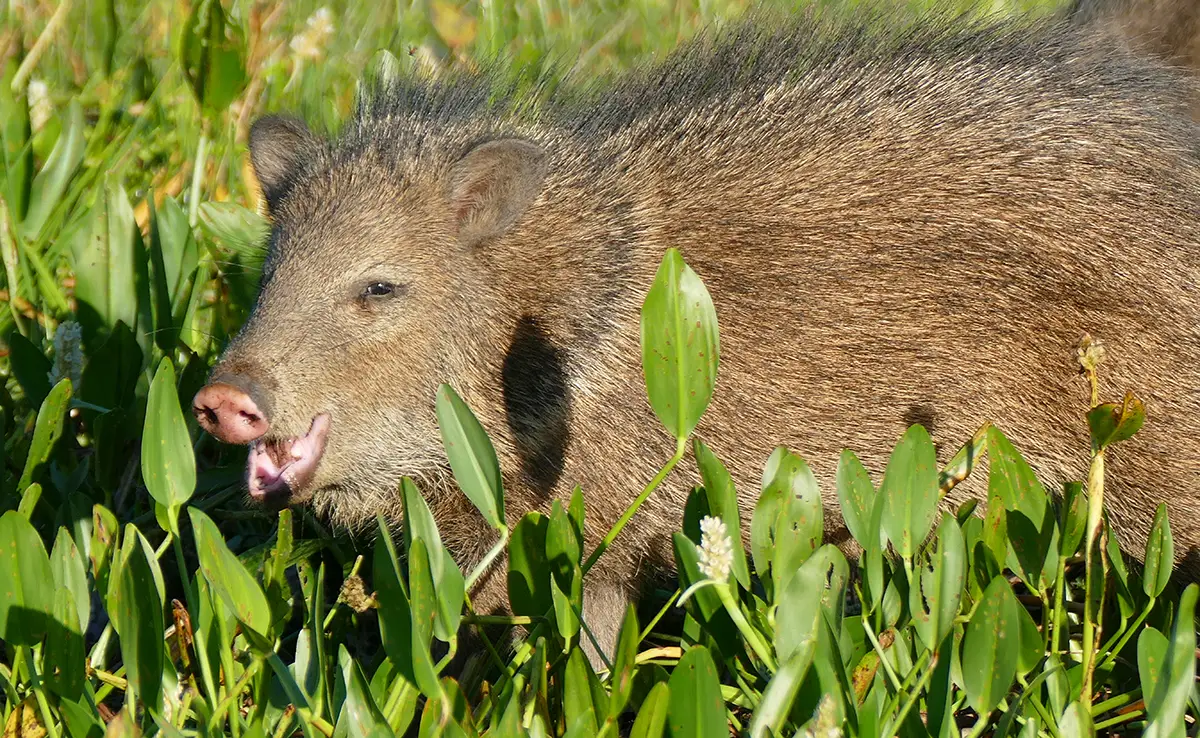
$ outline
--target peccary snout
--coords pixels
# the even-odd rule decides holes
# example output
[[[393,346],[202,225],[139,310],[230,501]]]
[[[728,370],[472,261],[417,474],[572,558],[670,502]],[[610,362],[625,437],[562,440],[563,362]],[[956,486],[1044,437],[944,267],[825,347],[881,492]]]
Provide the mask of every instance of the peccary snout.
[[[193,402],[193,411],[198,422],[203,429],[221,441],[230,444],[247,444],[265,435],[271,425],[247,391],[226,382],[215,382],[205,386],[196,395]]]

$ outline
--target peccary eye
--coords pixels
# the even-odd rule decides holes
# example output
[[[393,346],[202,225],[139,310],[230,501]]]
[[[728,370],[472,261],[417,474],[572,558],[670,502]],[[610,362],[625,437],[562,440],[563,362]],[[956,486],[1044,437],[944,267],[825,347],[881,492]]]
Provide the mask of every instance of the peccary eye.
[[[392,295],[396,289],[394,284],[383,282],[375,282],[368,285],[364,291],[364,295],[368,297],[382,297]]]

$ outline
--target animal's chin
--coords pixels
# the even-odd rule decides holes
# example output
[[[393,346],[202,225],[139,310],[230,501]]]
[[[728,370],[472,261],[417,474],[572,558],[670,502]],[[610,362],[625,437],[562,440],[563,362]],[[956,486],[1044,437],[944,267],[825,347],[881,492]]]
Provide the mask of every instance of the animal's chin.
[[[252,442],[249,448],[247,472],[247,484],[251,497],[256,501],[270,508],[276,509],[302,501],[310,494],[310,488],[325,449],[330,422],[328,414],[320,414],[313,419],[309,429],[304,435],[290,438],[264,438]]]

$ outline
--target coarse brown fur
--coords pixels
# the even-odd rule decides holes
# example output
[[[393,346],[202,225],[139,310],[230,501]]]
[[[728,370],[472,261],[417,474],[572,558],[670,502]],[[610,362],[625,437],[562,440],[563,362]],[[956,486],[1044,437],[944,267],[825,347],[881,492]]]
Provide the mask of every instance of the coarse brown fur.
[[[1200,0],[1074,0],[1067,10],[1067,15],[1075,21],[1112,34],[1123,43],[1138,51],[1157,55],[1169,63],[1185,69],[1193,76],[1200,77]],[[1200,121],[1200,95],[1192,87],[1192,115]]]
[[[876,476],[906,425],[919,420],[933,432],[942,462],[987,419],[1002,427],[1051,488],[1086,474],[1086,388],[1074,352],[1085,331],[1105,342],[1102,396],[1134,390],[1147,402],[1147,426],[1111,457],[1108,496],[1114,526],[1129,554],[1141,552],[1158,500],[1168,501],[1178,556],[1188,578],[1200,578],[1200,136],[1176,95],[1182,79],[1153,60],[1122,52],[1067,24],[813,15],[768,25],[750,23],[688,45],[667,60],[592,90],[560,91],[540,100],[501,90],[490,75],[451,75],[435,83],[406,75],[384,86],[334,140],[319,140],[298,123],[270,117],[256,125],[250,146],[274,221],[262,292],[249,322],[213,372],[251,378],[277,435],[303,434],[315,413],[332,414],[329,444],[311,487],[298,495],[346,526],[397,513],[399,476],[418,478],[449,547],[465,568],[476,562],[495,537],[450,480],[434,415],[435,388],[444,380],[459,390],[494,439],[507,486],[509,523],[583,485],[590,550],[675,448],[645,401],[640,365],[639,307],[666,247],[676,246],[713,293],[723,348],[716,394],[698,432],[733,471],[748,521],[764,459],[782,442],[808,460],[824,486],[830,540],[844,542],[832,478],[840,450],[853,448]],[[672,568],[670,541],[695,472],[689,461],[653,496],[588,578],[586,617],[606,645],[612,645],[623,603],[643,576]],[[490,609],[505,602],[502,573],[487,580],[475,602]],[[381,280],[401,286],[386,300],[362,298],[363,284]],[[947,505],[980,493],[971,480],[954,491]]]

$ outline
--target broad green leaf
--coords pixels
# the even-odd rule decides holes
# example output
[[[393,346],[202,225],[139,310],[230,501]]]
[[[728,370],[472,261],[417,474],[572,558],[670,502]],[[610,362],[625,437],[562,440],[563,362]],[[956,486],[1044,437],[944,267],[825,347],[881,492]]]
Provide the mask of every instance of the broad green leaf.
[[[34,162],[33,149],[29,144],[32,132],[27,100],[22,89],[19,93],[13,89],[13,79],[24,55],[20,37],[11,40],[11,51],[0,64],[0,110],[6,111],[0,118],[0,154],[5,178],[2,196],[12,206],[14,219],[23,219],[28,208]]]
[[[820,633],[822,612],[827,613],[834,626],[840,630],[842,610],[845,596],[844,586],[848,576],[848,566],[842,554],[833,545],[825,545],[801,565],[778,596],[778,610],[776,615],[775,650],[780,663],[786,662],[817,641]]]
[[[1048,591],[1057,575],[1058,531],[1052,510],[1048,505],[1043,512],[1044,518],[1040,525],[1018,510],[1005,510],[1005,521],[1010,555],[1007,560],[1010,568],[1016,571],[1028,588],[1033,592]]]
[[[1142,694],[1151,697],[1156,694],[1167,660],[1167,656],[1169,648],[1169,640],[1162,632],[1151,626],[1145,626],[1137,638],[1137,650],[1138,670]]]
[[[782,734],[783,727],[789,716],[796,697],[812,663],[815,646],[815,641],[807,641],[805,645],[782,663],[778,671],[773,675],[764,692],[749,726],[749,735],[753,738],[770,738],[770,736]],[[792,582],[793,586],[798,578],[793,578]]]
[[[1160,678],[1153,692],[1146,700],[1146,708],[1149,719],[1145,732],[1145,738],[1173,738],[1184,735],[1185,717],[1188,699],[1195,687],[1196,648],[1195,611],[1200,586],[1194,583],[1188,585],[1180,599],[1178,610],[1175,614],[1171,637]]]
[[[7,337],[11,370],[31,406],[40,406],[50,393],[51,387],[49,377],[53,367],[52,361],[43,353],[41,349],[15,330]]]
[[[563,715],[567,725],[573,726],[580,722],[583,731],[575,735],[594,736],[598,729],[597,721],[598,711],[593,701],[589,674],[590,668],[581,649],[577,647],[571,651],[567,661],[564,678],[563,697]]]
[[[119,524],[114,514],[102,505],[96,503],[92,510],[92,532],[90,546],[91,553],[89,557],[90,569],[97,589],[103,592],[107,592],[107,584],[112,555],[119,537]]]
[[[581,532],[576,526],[574,521],[564,509],[560,501],[556,499],[552,502],[546,537],[546,555],[552,572],[560,587],[567,591],[571,585],[571,579],[581,562],[582,546],[583,542]]]
[[[374,583],[377,597],[381,639],[388,657],[407,681],[417,685],[428,698],[441,692],[430,654],[430,632],[418,627],[413,618],[413,609],[401,575],[401,570],[396,551],[385,521],[380,518],[374,554]]]
[[[88,238],[76,240],[73,264],[76,279],[75,296],[79,304],[78,316],[86,338],[108,335],[119,321],[136,330],[139,326],[139,287],[136,276],[144,269],[144,251],[132,208],[124,190],[119,183],[109,181],[97,198],[92,214],[92,229]]]
[[[78,620],[79,612],[76,599],[71,589],[61,585],[54,590],[54,613],[48,624],[44,659],[46,680],[51,689],[61,697],[77,700],[83,697],[85,677],[85,647],[82,630],[87,626],[80,627]],[[86,590],[83,594],[85,606],[89,604]]]
[[[42,168],[33,180],[29,208],[21,224],[22,237],[28,242],[34,242],[51,212],[60,202],[62,196],[83,159],[86,142],[83,109],[78,98],[73,98],[70,103],[63,128],[51,152]]]
[[[1121,403],[1105,403],[1097,406],[1087,413],[1088,424],[1091,435],[1093,450],[1101,450],[1110,445],[1130,438],[1140,429],[1145,420],[1145,410],[1142,402],[1128,392]]]
[[[576,575],[568,580],[569,591],[564,591],[557,577],[551,577],[549,584],[555,619],[555,625],[561,637],[566,641],[578,634],[580,629],[580,621],[577,611],[581,611],[582,595],[582,571],[579,564],[573,564]]]
[[[204,202],[199,207],[199,225],[204,232],[241,258],[242,263],[251,270],[259,270],[266,256],[266,242],[270,229],[270,222],[253,211],[231,202]]]
[[[151,712],[158,713],[162,703],[163,675],[165,648],[163,640],[164,622],[160,577],[152,551],[147,555],[148,546],[138,530],[131,525],[127,525],[122,545],[110,576],[107,597],[107,609],[120,640],[122,658],[131,687]]]
[[[661,738],[664,732],[669,704],[669,688],[666,682],[658,682],[650,691],[643,701],[629,734],[629,738]]]
[[[1020,640],[1020,647],[1018,651],[1017,670],[1018,675],[1025,677],[1040,663],[1044,655],[1046,646],[1041,633],[1027,609],[1017,601],[1016,613]]]
[[[411,559],[414,541],[422,541],[428,554],[429,566],[437,601],[437,618],[434,625],[434,632],[442,642],[449,642],[456,637],[461,619],[465,585],[465,580],[461,571],[442,543],[438,529],[430,509],[410,478],[406,477],[401,480],[401,490],[404,501],[404,517],[405,539]]]
[[[540,513],[530,512],[523,517],[513,529],[508,548],[508,562],[507,583],[510,603],[514,614],[535,617],[540,617],[553,607],[550,585],[550,565],[546,555],[546,539],[549,519]]]
[[[732,550],[732,574],[744,589],[749,590],[751,585],[742,537],[742,528],[737,495],[733,480],[726,468],[702,440],[696,437],[693,441],[694,453],[701,475],[708,503],[710,514],[721,519],[725,524],[727,531],[734,543]]]
[[[191,497],[196,487],[195,457],[177,393],[175,371],[170,359],[164,356],[149,387],[145,424],[141,447],[141,471],[146,487],[156,501],[167,509],[172,532],[178,535],[178,512]]]
[[[883,511],[882,526],[897,552],[904,558],[911,558],[928,534],[934,522],[939,496],[937,464],[933,444],[928,432],[919,425],[913,425],[905,433],[891,455],[879,492],[883,499]]]
[[[1006,510],[1018,510],[1033,522],[1042,521],[1048,498],[1045,489],[1023,457],[1001,431],[993,426],[988,430],[989,484],[989,496],[997,495]]]
[[[823,537],[823,504],[815,478],[805,460],[779,446],[769,457],[764,469],[762,486],[763,490],[751,524],[751,540],[756,569],[763,576],[759,563],[763,559],[769,561],[773,592],[781,592],[787,585],[788,579],[819,546]]]
[[[676,248],[668,248],[643,303],[641,315],[641,338],[643,371],[649,401],[659,420],[675,438],[683,439],[690,435],[709,404],[716,381],[719,359],[719,343],[717,318],[711,298],[699,277],[686,264]]]
[[[1019,658],[1020,634],[1017,609],[1019,605],[1006,579],[998,575],[987,587],[967,626],[962,648],[962,674],[969,704],[981,715],[989,714],[1007,692],[1015,677]]]
[[[726,738],[729,733],[716,667],[708,649],[703,646],[694,646],[689,648],[676,666],[669,680],[670,695],[668,716],[670,735],[674,738]]]
[[[931,553],[929,561],[918,569],[917,586],[910,587],[910,609],[916,629],[928,649],[936,650],[949,632],[958,613],[961,600],[966,567],[966,551],[962,532],[955,519],[944,515],[937,531],[936,546]]]
[[[85,701],[66,698],[60,698],[59,707],[67,735],[71,738],[105,738],[105,725],[100,718]]]
[[[186,214],[173,198],[165,198],[160,206],[154,210],[153,231],[157,245],[161,252],[164,276],[171,307],[172,323],[178,328],[182,325],[191,295],[191,291],[199,260],[199,247],[195,236],[188,224]],[[200,212],[205,212],[205,207],[216,203],[201,203]]]
[[[1070,557],[1078,552],[1086,531],[1088,502],[1082,483],[1072,482],[1064,485],[1061,527],[1063,533],[1060,539],[1060,557]]]
[[[619,635],[610,681],[611,694],[607,714],[610,719],[615,719],[628,701],[632,692],[635,673],[637,649],[639,642],[640,630],[635,609],[631,603],[627,608]]]
[[[60,528],[57,535],[50,557],[50,561],[56,592],[67,591],[71,596],[75,605],[77,618],[74,624],[80,634],[86,630],[90,617],[90,596],[86,570],[83,559],[66,528]]]
[[[179,60],[197,101],[207,114],[214,115],[223,112],[239,95],[247,82],[244,58],[245,46],[238,24],[229,22],[219,0],[193,0],[191,13],[183,27],[179,44]]]
[[[392,736],[392,731],[374,700],[360,667],[351,657],[344,644],[339,644],[338,661],[346,686],[345,717],[348,721],[349,735],[358,738],[369,738]]]
[[[82,37],[79,44],[88,64],[89,73],[99,79],[107,77],[112,73],[113,59],[120,28],[115,8],[115,0],[91,0],[84,4],[86,9],[86,20],[79,29]]]
[[[1080,701],[1074,701],[1067,707],[1059,721],[1058,734],[1061,738],[1093,738],[1095,734],[1093,723],[1090,712]]]
[[[1145,567],[1143,574],[1143,590],[1148,597],[1155,598],[1162,594],[1170,580],[1174,561],[1174,546],[1165,503],[1161,503],[1158,507],[1146,546]]]
[[[195,507],[189,507],[188,511],[192,524],[201,571],[214,593],[228,610],[250,631],[257,635],[260,641],[256,647],[270,641],[272,634],[272,617],[268,601],[258,582],[229,549],[216,526],[208,516]]]
[[[456,481],[463,492],[479,510],[490,525],[498,530],[504,526],[504,499],[501,473],[494,449],[484,429],[466,404],[450,386],[442,384],[437,393],[436,413],[444,447]]]
[[[843,519],[848,531],[864,548],[878,546],[880,541],[880,532],[882,509],[881,499],[877,493],[866,470],[853,452],[845,449],[840,456],[837,471],[837,492]]]
[[[32,646],[39,642],[46,633],[49,622],[53,615],[54,602],[53,575],[52,568],[41,538],[28,520],[15,510],[9,510],[0,517],[0,640],[15,646]]]
[[[72,393],[71,379],[63,378],[52,389],[40,406],[25,466],[18,484],[18,489],[23,490],[37,478],[63,433],[64,422]]]

